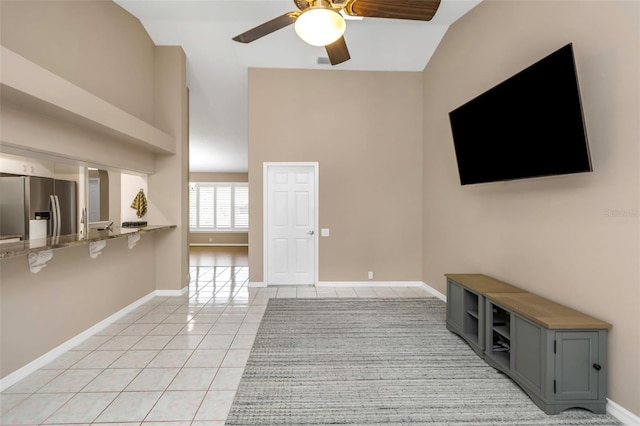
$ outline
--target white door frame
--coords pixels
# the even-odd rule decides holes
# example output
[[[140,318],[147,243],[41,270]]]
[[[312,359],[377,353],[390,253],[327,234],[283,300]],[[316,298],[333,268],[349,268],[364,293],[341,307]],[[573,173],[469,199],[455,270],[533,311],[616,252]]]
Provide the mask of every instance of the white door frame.
[[[314,222],[315,237],[313,245],[314,251],[314,261],[313,282],[314,286],[318,286],[319,254],[319,241],[320,235],[318,227],[319,221],[319,162],[264,162],[263,165],[263,278],[265,287],[269,285],[268,278],[268,272],[269,240],[268,213],[269,211],[267,202],[268,198],[268,169],[274,167],[297,167],[301,166],[308,167],[313,167],[314,179]]]

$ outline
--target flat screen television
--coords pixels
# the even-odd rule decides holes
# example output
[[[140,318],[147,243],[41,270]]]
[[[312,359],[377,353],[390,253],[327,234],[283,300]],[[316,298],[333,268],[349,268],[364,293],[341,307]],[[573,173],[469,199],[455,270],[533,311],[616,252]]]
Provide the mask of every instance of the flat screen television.
[[[450,112],[449,116],[460,180],[462,185],[584,172],[592,171],[587,137],[583,116],[572,45],[570,43],[561,48],[461,106]]]

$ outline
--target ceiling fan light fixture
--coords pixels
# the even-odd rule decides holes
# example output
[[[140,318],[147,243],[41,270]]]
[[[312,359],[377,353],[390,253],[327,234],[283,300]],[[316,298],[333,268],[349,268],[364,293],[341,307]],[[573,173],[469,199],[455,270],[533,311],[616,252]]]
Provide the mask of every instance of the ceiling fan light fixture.
[[[338,40],[344,33],[346,28],[346,24],[344,18],[339,13],[332,9],[321,6],[319,7],[312,7],[303,11],[297,19],[294,26],[297,34],[302,40],[313,46],[326,46]]]

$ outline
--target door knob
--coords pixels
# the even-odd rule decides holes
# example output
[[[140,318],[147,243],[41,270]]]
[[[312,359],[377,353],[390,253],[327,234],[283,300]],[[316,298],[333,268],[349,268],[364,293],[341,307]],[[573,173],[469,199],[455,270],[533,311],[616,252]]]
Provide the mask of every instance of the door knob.
[[[309,235],[314,235],[314,230],[311,230],[306,233]]]

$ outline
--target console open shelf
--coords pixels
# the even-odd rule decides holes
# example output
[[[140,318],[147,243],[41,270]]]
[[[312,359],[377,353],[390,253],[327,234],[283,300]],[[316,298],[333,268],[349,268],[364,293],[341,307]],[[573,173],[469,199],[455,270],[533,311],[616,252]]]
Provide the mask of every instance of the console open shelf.
[[[488,357],[500,367],[505,368],[509,368],[510,364],[511,332],[511,322],[510,313],[501,307],[487,300],[488,317],[487,326],[487,338],[485,354]]]
[[[483,354],[485,347],[485,301],[484,294],[488,292],[509,292],[522,290],[508,284],[482,274],[447,274],[447,328],[461,336],[479,355]]]

